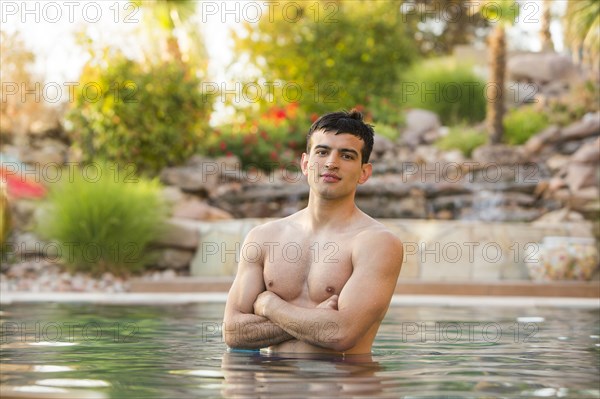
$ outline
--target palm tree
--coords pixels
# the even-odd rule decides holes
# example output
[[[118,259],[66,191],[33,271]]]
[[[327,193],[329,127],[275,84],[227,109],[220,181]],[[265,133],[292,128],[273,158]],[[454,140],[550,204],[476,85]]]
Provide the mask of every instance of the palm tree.
[[[567,9],[564,17],[565,33],[565,41],[567,46],[571,49],[575,63],[590,65],[597,72],[600,52],[600,3],[596,0],[579,0],[568,2]]]
[[[554,52],[554,47],[551,34],[550,27],[551,22],[552,18],[551,9],[553,0],[543,0],[543,9],[541,23],[540,35],[540,39],[542,51],[549,52]]]
[[[166,50],[169,58],[177,61],[183,64],[189,60],[189,55],[183,53],[178,39],[176,35],[176,31],[185,31],[187,27],[186,24],[196,12],[196,2],[188,0],[157,0],[149,1],[135,0],[131,2],[144,10],[144,23],[151,29],[158,27],[166,36]]]
[[[518,15],[519,7],[515,1],[511,0],[485,0],[479,4],[477,11],[494,26],[493,30],[488,37],[489,55],[488,65],[489,69],[488,89],[487,91],[488,99],[486,113],[486,125],[489,135],[490,143],[495,144],[502,142],[503,130],[503,119],[505,112],[504,101],[506,66],[506,36],[505,31],[507,26],[514,24]]]

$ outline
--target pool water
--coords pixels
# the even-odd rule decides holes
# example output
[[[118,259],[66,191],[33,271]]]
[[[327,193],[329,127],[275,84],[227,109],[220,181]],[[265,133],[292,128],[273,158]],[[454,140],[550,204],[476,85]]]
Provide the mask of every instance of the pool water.
[[[194,397],[369,398],[491,398],[530,398],[541,397],[600,398],[600,316],[598,308],[510,307],[391,306],[374,344],[372,357],[325,357],[306,356],[282,357],[250,352],[227,352],[221,337],[222,304],[200,304],[157,306],[118,306],[83,304],[50,304],[11,304],[1,308],[1,397],[104,398],[190,398]]]

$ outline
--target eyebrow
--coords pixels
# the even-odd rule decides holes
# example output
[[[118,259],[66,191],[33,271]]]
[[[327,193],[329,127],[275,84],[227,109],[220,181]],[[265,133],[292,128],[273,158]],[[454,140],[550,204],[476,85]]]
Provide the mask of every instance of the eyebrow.
[[[344,153],[350,153],[355,155],[356,156],[360,155],[359,154],[356,150],[349,148],[341,148],[338,150]],[[316,145],[314,148],[315,150],[320,149],[332,150],[332,147],[325,145],[320,144],[322,145]]]

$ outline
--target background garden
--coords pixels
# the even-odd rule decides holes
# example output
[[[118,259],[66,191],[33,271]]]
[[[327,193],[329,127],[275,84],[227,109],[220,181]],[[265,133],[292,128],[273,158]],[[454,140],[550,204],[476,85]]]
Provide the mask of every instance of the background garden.
[[[74,282],[70,275],[42,280],[36,288],[89,290],[147,268],[185,274],[199,242],[169,222],[170,217],[200,220],[283,216],[303,207],[307,192],[296,169],[308,128],[319,115],[332,110],[358,108],[377,131],[374,185],[365,187],[358,205],[377,218],[478,219],[489,217],[489,207],[480,210],[482,186],[489,190],[496,221],[532,222],[544,217],[567,221],[598,220],[599,50],[600,5],[594,0],[564,2],[491,0],[474,3],[460,0],[364,1],[281,1],[271,7],[259,2],[241,2],[224,11],[222,2],[157,0],[113,3],[137,24],[126,36],[104,40],[93,24],[82,23],[73,35],[86,60],[76,82],[61,82],[62,101],[51,101],[55,82],[46,81],[37,54],[27,47],[22,32],[2,30],[1,55],[2,94],[0,131],[2,163],[2,272],[9,289],[37,289],[24,285],[26,278],[52,266],[100,276],[100,280]],[[212,69],[207,47],[215,38],[205,20],[220,17],[230,30],[231,63],[220,71]],[[490,163],[498,166],[503,179],[494,180],[485,174]]]

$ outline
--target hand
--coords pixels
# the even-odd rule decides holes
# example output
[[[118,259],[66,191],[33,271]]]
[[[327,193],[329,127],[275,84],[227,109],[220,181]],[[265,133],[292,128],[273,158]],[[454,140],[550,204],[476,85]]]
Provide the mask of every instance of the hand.
[[[260,316],[267,317],[266,312],[268,305],[273,298],[279,296],[270,291],[265,291],[260,293],[256,299],[254,303],[254,313]]]
[[[338,295],[332,295],[332,296],[328,298],[317,306],[318,309],[325,309],[338,310]]]

